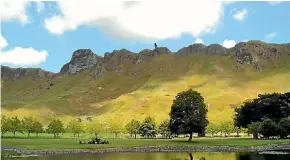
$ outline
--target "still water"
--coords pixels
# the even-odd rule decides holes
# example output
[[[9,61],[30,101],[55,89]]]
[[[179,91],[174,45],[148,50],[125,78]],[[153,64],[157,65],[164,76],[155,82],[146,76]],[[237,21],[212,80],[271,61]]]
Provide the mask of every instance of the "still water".
[[[15,160],[191,160],[188,152],[156,152],[154,153],[111,153],[107,154],[89,155],[73,155],[51,156],[33,157],[19,158],[12,158]],[[284,152],[250,153],[233,153],[213,152],[191,152],[193,160],[197,160],[203,156],[206,160],[290,160],[290,152]]]

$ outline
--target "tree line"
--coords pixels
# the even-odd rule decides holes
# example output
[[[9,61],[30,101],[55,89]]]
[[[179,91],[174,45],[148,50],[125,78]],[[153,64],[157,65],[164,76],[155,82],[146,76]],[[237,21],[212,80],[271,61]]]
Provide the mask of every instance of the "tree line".
[[[63,122],[58,119],[52,119],[49,123],[47,127],[40,123],[36,118],[29,116],[22,119],[15,117],[10,118],[2,115],[1,124],[1,133],[3,137],[7,132],[11,132],[15,138],[17,132],[22,134],[26,133],[29,138],[31,133],[35,133],[38,136],[39,133],[48,133],[53,134],[54,138],[58,138],[61,133],[73,133],[74,137],[78,136],[82,133],[88,132],[97,136],[101,133],[106,132],[113,133],[116,139],[119,133],[129,133],[132,138],[134,134],[135,136],[139,133],[141,137],[149,138],[153,138],[160,133],[164,138],[168,138],[169,128],[169,121],[167,120],[162,123],[158,126],[154,118],[149,116],[145,118],[143,122],[134,119],[128,123],[124,126],[123,126],[116,122],[112,121],[107,122],[105,121],[94,120],[90,122],[83,122],[78,119],[73,119],[65,126]]]
[[[252,100],[247,100],[239,107],[235,109],[235,116],[234,120],[235,122],[235,126],[241,128],[247,128],[249,132],[253,134],[253,139],[264,138],[268,139],[271,138],[290,138],[290,92],[286,93],[281,93],[261,94],[256,98]]]

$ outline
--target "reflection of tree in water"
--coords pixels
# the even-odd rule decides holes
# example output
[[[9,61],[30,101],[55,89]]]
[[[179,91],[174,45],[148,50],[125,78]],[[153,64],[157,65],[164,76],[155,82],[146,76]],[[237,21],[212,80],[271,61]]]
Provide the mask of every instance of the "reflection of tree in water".
[[[188,153],[189,155],[190,160],[194,160],[192,153]],[[206,160],[205,157],[202,157],[197,160]]]

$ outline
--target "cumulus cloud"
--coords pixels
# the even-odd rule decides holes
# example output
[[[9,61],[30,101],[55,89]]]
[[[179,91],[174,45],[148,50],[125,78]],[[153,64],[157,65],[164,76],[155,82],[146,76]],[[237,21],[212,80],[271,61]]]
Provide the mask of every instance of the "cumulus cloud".
[[[270,33],[269,33],[265,36],[264,41],[268,41],[276,38],[277,37],[277,33],[276,32],[272,32]]]
[[[203,40],[199,38],[196,38],[195,43],[202,43],[203,45]]]
[[[248,13],[248,10],[247,9],[244,9],[236,11],[234,15],[233,16],[236,20],[241,21],[243,21]]]
[[[45,26],[48,31],[54,34],[62,34],[66,31],[70,30],[74,30],[83,25],[96,26],[106,33],[107,33],[116,38],[128,39],[149,40],[161,39],[178,37],[182,34],[189,34],[197,37],[204,33],[213,32],[218,25],[223,15],[223,10],[225,3],[220,1],[207,0],[203,1],[182,1],[146,0],[138,2],[131,2],[120,0],[102,0],[94,1],[96,0],[77,1],[59,0],[58,3],[61,13],[45,20]]]
[[[14,20],[20,21],[22,23],[27,23],[28,19],[28,17],[26,14],[26,6],[28,5],[27,1],[23,0],[2,0],[0,3],[1,16],[1,20],[3,21]]]
[[[226,48],[231,48],[235,46],[236,45],[236,41],[234,40],[227,40],[227,39],[223,41],[222,46],[224,46]]]
[[[22,66],[30,66],[37,65],[45,61],[48,55],[47,51],[46,50],[38,51],[31,47],[29,48],[16,47],[11,50],[5,51],[7,50],[3,50],[4,48],[8,46],[8,44],[5,38],[0,34],[0,58],[0,63],[2,64],[6,64],[13,65],[21,67]]]
[[[47,51],[43,50],[42,51],[38,51],[33,48],[29,48],[15,47],[14,49],[7,51],[4,52],[0,54],[0,63],[5,64],[9,64],[19,66],[28,66],[37,65],[45,61],[48,54]]]
[[[0,34],[0,51],[3,47],[4,48],[8,45],[7,40],[3,37],[1,33]]]

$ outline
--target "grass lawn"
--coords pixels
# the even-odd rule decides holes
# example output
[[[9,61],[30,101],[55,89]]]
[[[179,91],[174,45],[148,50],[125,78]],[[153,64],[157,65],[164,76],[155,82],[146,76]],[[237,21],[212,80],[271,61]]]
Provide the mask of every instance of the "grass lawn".
[[[12,139],[13,138],[5,139],[1,140],[3,146],[10,146],[12,145],[17,146],[21,146],[33,149],[69,149],[84,148],[88,149],[99,148],[118,147],[133,146],[151,146],[174,145],[216,145],[239,146],[253,146],[270,144],[274,144],[286,142],[290,142],[289,140],[256,140],[244,138],[228,138],[222,139],[214,138],[206,138],[200,139],[202,138],[195,139],[191,142],[187,142],[186,139],[108,139],[110,143],[109,145],[82,144],[78,144],[78,139],[39,139],[24,139],[18,138]]]

